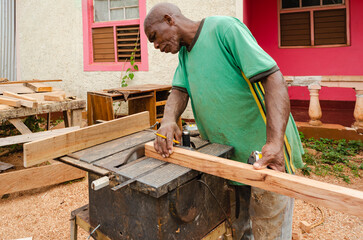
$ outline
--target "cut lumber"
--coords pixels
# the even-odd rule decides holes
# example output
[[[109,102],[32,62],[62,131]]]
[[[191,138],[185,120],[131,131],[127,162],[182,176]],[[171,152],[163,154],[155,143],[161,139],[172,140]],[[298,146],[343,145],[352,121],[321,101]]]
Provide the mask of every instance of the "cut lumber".
[[[8,91],[4,91],[3,94],[5,96],[11,97],[24,100],[35,102],[36,102],[38,101],[34,98],[25,96],[25,95],[18,94],[13,92]]]
[[[0,162],[0,174],[1,172],[14,167],[15,166],[9,163]]]
[[[57,94],[52,95],[54,94],[48,94],[44,95],[44,100],[47,101],[64,101],[65,97],[65,95],[61,94],[55,95]]]
[[[1,94],[5,91],[9,91],[15,93],[33,93],[35,92],[31,89],[27,87],[26,88],[23,84],[19,84],[20,83],[16,84],[0,84],[0,94]]]
[[[51,80],[44,80],[35,79],[31,80],[17,81],[1,82],[0,83],[1,84],[11,84],[26,83],[36,83],[51,82],[58,82],[62,81],[61,79]],[[0,78],[0,82],[1,80],[3,78]]]
[[[21,107],[21,101],[18,99],[14,99],[6,97],[0,97],[0,104],[3,104],[14,107]]]
[[[145,156],[150,157],[176,164],[209,174],[235,181],[270,191],[296,198],[299,198],[316,204],[361,217],[363,217],[363,192],[310,179],[280,172],[268,169],[255,170],[252,165],[242,163],[235,161],[217,157],[190,150],[175,147],[174,151],[170,157],[164,158],[159,154],[155,150],[151,141],[145,145]]]
[[[24,144],[24,166],[27,167],[44,162],[44,161],[62,156],[86,148],[108,141],[134,133],[146,129],[150,127],[149,118],[149,112],[143,112],[113,120],[103,123],[83,128],[78,130],[53,137],[28,143]]]
[[[80,128],[79,126],[74,126],[76,127],[72,127],[59,129],[47,131],[33,133],[20,135],[6,137],[4,138],[0,138],[0,147],[9,145],[25,143],[42,139],[48,138],[54,136],[55,136],[68,132],[74,131]]]
[[[15,126],[16,129],[22,134],[30,134],[32,133],[30,129],[24,124],[22,120],[18,118],[19,119],[9,119],[8,121]]]
[[[52,87],[42,83],[25,83],[25,86],[35,91],[36,92],[50,92],[52,91]]]
[[[74,167],[68,165],[63,163],[54,163],[54,164],[38,167],[4,173],[0,173],[0,196],[6,194],[33,189],[36,188],[52,185],[76,179],[82,178],[86,176],[86,172]]]
[[[32,108],[36,108],[38,105],[38,103],[36,102],[26,100],[19,98],[18,98],[15,96],[8,96],[10,95],[6,96],[5,95],[1,97],[4,100],[6,100],[14,102],[20,101],[20,105],[25,107]]]
[[[307,223],[309,222],[304,221],[300,221],[299,225],[300,229],[307,233],[310,233],[311,229],[311,224]]]

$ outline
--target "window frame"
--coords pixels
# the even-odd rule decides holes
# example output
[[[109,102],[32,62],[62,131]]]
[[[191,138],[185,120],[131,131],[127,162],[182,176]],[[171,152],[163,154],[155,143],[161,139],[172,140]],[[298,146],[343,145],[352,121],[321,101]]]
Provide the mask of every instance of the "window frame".
[[[148,59],[147,42],[147,38],[144,32],[144,28],[143,23],[146,16],[146,0],[139,0],[139,18],[135,19],[115,21],[98,22],[94,22],[94,13],[93,0],[82,0],[83,40],[83,55],[84,71],[124,71],[132,66],[129,62],[118,62],[117,51],[117,45],[116,26],[125,26],[139,24],[140,34],[141,61],[136,63],[138,66],[139,71],[148,71]],[[101,27],[113,27],[114,35],[115,62],[93,62],[93,53],[92,30],[94,28],[99,28]]]
[[[314,6],[302,7],[302,0],[299,0],[300,6],[296,8],[290,8],[282,9],[282,0],[278,0],[278,48],[316,48],[339,47],[346,47],[351,45],[350,38],[350,17],[349,4],[349,0],[343,0],[341,4],[322,5],[322,0],[320,0],[320,6]],[[314,45],[314,41],[315,37],[314,32],[314,12],[321,10],[335,10],[338,9],[346,9],[346,27],[347,43],[345,44],[318,45]],[[281,14],[288,13],[295,13],[298,12],[310,12],[310,33],[311,39],[310,46],[281,46],[281,27],[280,18]]]

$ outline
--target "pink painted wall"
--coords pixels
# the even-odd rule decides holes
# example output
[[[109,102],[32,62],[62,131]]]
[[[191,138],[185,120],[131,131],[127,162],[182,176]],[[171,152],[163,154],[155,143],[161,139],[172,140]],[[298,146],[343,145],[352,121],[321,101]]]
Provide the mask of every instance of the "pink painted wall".
[[[321,100],[325,100],[346,101],[354,101],[356,100],[355,93],[354,89],[350,88],[346,88],[326,87],[322,87],[320,91],[319,92],[319,99]],[[295,100],[309,100],[310,98],[310,93],[307,86],[292,86],[288,88],[288,91],[290,99]]]
[[[308,48],[282,49],[278,48],[278,0],[244,0],[244,21],[251,31],[262,48],[267,52],[275,59],[284,75],[289,76],[305,76],[328,75],[363,75],[363,17],[362,13],[363,9],[363,0],[350,0],[350,18],[351,46],[347,47],[325,48]]]

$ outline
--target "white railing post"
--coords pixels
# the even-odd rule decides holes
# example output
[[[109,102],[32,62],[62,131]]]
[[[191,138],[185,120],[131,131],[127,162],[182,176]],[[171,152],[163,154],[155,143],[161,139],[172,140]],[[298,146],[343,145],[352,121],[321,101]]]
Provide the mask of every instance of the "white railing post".
[[[321,88],[321,86],[317,84],[311,84],[313,85],[309,85],[308,90],[309,88],[310,96],[309,111],[309,115],[310,119],[309,124],[314,126],[318,126],[322,125],[322,122],[320,120],[322,116],[322,113],[319,100],[319,92]]]
[[[363,133],[363,89],[355,89],[356,93],[356,100],[354,112],[354,117],[356,121],[353,125],[353,128],[358,129],[356,130],[360,133]]]

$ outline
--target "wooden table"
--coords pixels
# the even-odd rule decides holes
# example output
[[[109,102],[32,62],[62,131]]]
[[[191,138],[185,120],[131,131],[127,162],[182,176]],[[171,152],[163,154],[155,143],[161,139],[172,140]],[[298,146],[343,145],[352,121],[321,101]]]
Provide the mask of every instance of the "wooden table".
[[[150,124],[153,125],[157,121],[160,123],[164,113],[164,109],[171,87],[170,85],[145,84],[146,85],[139,85],[121,88],[107,89],[100,91],[87,92],[87,104],[88,124],[89,126],[95,124],[97,120],[104,120],[106,121],[115,119],[114,106],[113,106],[115,102],[128,102],[128,115],[145,111],[149,111],[150,115]],[[181,128],[181,120],[178,121]]]
[[[23,134],[31,132],[24,124],[20,119],[26,117],[41,114],[47,114],[48,118],[48,122],[47,126],[49,127],[49,121],[50,113],[55,112],[63,112],[64,119],[66,127],[73,126],[81,126],[82,120],[82,112],[86,106],[86,101],[81,99],[72,100],[70,99],[62,101],[44,101],[44,95],[49,93],[35,93],[31,89],[27,90],[25,86],[16,86],[19,84],[13,84],[11,85],[13,92],[17,89],[24,89],[21,93],[25,91],[26,93],[21,95],[33,98],[38,99],[38,106],[34,108],[20,107],[19,108],[6,105],[0,104],[0,121],[4,122],[8,120]],[[6,85],[1,85],[0,88],[7,90]],[[0,95],[2,92],[0,89]],[[61,91],[57,90],[53,92]]]

